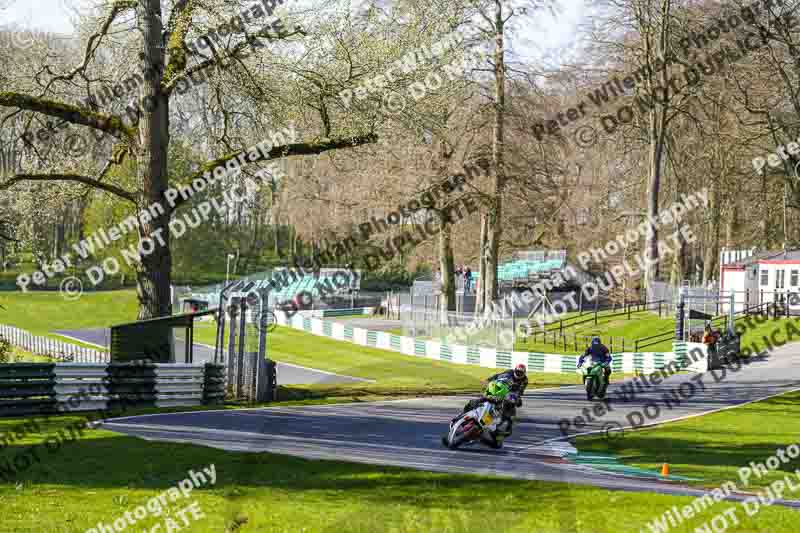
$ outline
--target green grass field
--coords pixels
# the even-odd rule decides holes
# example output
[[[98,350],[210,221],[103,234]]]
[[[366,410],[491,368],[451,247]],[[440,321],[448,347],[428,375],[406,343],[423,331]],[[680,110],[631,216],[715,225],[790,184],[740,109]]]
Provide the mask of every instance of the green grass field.
[[[461,365],[406,355],[324,338],[288,328],[279,328],[269,336],[269,357],[275,360],[373,380],[377,382],[356,385],[298,386],[285,388],[281,391],[284,397],[298,399],[332,396],[358,399],[403,395],[454,393],[474,393],[480,390],[482,379],[499,370],[468,365]],[[102,327],[136,320],[136,292],[129,290],[108,292],[86,293],[77,301],[65,301],[59,293],[2,293],[0,303],[8,309],[6,317],[0,317],[0,322],[25,329],[34,334],[60,338],[51,331],[59,329],[78,329]],[[540,373],[531,375],[531,387],[553,386],[578,383],[577,375]],[[216,325],[211,322],[197,323],[195,334],[195,341],[214,345]]]
[[[616,352],[627,351],[634,351],[634,340],[651,336],[674,328],[674,321],[673,317],[659,318],[657,314],[644,312],[632,314],[630,321],[624,316],[613,317],[598,315],[597,325],[592,321],[565,329],[564,334],[567,342],[566,349],[561,338],[557,340],[555,347],[552,341],[548,342],[542,342],[541,334],[534,343],[534,338],[530,338],[526,341],[517,343],[517,350],[523,350],[556,353],[578,354],[584,351],[588,342],[587,336],[600,335],[604,343]],[[672,338],[646,347],[642,347],[639,351],[657,352],[672,351]],[[547,338],[552,339],[553,324],[548,329]],[[593,315],[584,315],[585,320],[591,319]],[[621,343],[621,338],[625,338],[625,347]],[[609,338],[613,337],[613,345]]]
[[[229,452],[187,444],[150,442],[101,430],[86,430],[82,437],[51,452],[42,450],[40,460],[8,481],[0,477],[0,500],[4,506],[0,532],[83,532],[101,522],[108,524],[185,479],[189,469],[196,471],[213,464],[217,478],[215,485],[194,490],[189,498],[167,503],[171,517],[183,526],[175,513],[196,499],[205,516],[183,531],[214,532],[244,532],[371,533],[380,531],[410,533],[446,532],[468,533],[491,525],[491,530],[506,533],[552,532],[601,533],[647,530],[646,524],[674,505],[688,505],[693,498],[641,493],[618,492],[568,484],[425,472],[400,468],[301,459],[265,453]],[[797,511],[770,506],[751,518],[739,509],[740,526],[734,531],[796,532]],[[0,464],[51,436],[80,418],[71,416],[55,419],[0,452]],[[733,461],[747,458],[747,451],[761,453],[760,447],[739,452],[737,431],[721,433],[715,444],[719,458],[727,447]],[[733,504],[728,502],[713,506],[674,531],[689,532]],[[129,531],[150,530],[162,518],[151,516],[139,520]],[[22,422],[17,419],[1,419],[0,433],[5,433]]]
[[[654,428],[625,432],[623,437],[614,439],[593,436],[576,438],[576,446],[579,451],[614,455],[626,464],[656,471],[664,462],[670,465],[672,474],[701,479],[696,484],[712,487],[729,480],[746,490],[738,481],[737,470],[752,461],[762,462],[779,448],[800,442],[800,392],[792,392],[758,402],[700,417],[664,424]],[[800,467],[800,457],[759,479],[753,476],[751,486],[765,486]],[[800,491],[792,497],[800,498]]]
[[[135,290],[88,292],[75,301],[69,301],[63,298],[59,292],[0,292],[0,302],[7,310],[0,310],[0,323],[14,326],[24,329],[33,334],[58,338],[52,331],[59,329],[81,329],[103,327],[136,320],[138,310]]]
[[[350,342],[331,339],[286,327],[279,326],[268,335],[267,356],[277,361],[295,364],[341,374],[375,380],[375,383],[286,387],[285,391],[289,398],[301,393],[303,397],[321,395],[368,396],[436,394],[460,392],[473,393],[481,389],[481,380],[500,370],[452,363],[396,353],[391,351],[357,345]],[[555,386],[581,383],[577,374],[533,373],[529,374],[530,388]],[[215,324],[204,323],[195,327],[195,341],[213,345],[215,340]]]
[[[598,533],[647,530],[646,524],[674,505],[688,505],[693,498],[609,491],[576,485],[423,472],[408,469],[300,459],[265,453],[227,452],[193,445],[149,442],[101,430],[86,430],[84,436],[52,452],[42,449],[41,461],[6,481],[0,474],[0,501],[4,505],[0,532],[82,532],[102,521],[107,524],[187,477],[187,472],[214,464],[218,479],[215,486],[194,491],[191,498],[170,504],[171,516],[195,499],[206,516],[193,524],[186,531],[297,532],[466,532],[490,525],[497,532],[565,532]],[[736,469],[749,461],[763,459],[797,439],[798,428],[793,416],[800,413],[799,392],[708,416],[629,434],[618,440],[579,439],[578,446],[582,452],[613,453],[629,464],[654,470],[667,461],[676,475],[703,478],[705,486],[736,479]],[[324,338],[281,326],[268,336],[271,359],[377,380],[371,385],[286,389],[339,401],[348,397],[363,399],[388,395],[464,391],[474,392],[492,369],[435,361]],[[20,313],[7,322],[43,335],[48,329],[95,327],[132,320],[136,313],[132,291],[87,295],[83,301],[49,305],[60,295],[9,295],[0,300],[9,309],[19,302]],[[737,531],[796,532],[797,511],[770,506],[751,518],[739,508]],[[37,432],[0,449],[0,466],[81,418],[70,416],[52,419]],[[670,531],[690,532],[733,504],[722,502]],[[531,387],[578,382],[577,375],[532,374]],[[203,323],[196,331],[197,342],[214,343],[213,325]],[[0,434],[10,431],[25,419],[0,419]],[[137,531],[154,526],[161,519],[149,516],[136,524]],[[762,334],[777,324],[766,322],[747,335]],[[34,305],[16,300],[32,296],[42,297]]]

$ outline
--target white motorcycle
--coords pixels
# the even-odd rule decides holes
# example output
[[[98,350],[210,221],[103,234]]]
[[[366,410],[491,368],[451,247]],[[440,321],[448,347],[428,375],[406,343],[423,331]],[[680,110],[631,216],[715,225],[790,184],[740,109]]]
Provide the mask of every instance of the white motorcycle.
[[[483,443],[492,448],[497,449],[502,447],[502,441],[498,441],[496,434],[498,427],[502,421],[504,401],[515,405],[518,395],[511,393],[504,400],[496,402],[486,401],[476,408],[464,413],[452,423],[447,434],[442,437],[442,444],[452,450],[457,449],[461,445],[478,441]]]

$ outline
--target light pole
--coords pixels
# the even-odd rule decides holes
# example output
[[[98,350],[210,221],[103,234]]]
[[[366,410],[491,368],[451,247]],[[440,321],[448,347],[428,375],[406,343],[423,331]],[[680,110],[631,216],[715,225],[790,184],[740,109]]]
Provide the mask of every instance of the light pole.
[[[228,255],[227,253],[226,272],[226,287],[229,281],[229,274],[230,260],[235,258],[234,254],[229,253]]]

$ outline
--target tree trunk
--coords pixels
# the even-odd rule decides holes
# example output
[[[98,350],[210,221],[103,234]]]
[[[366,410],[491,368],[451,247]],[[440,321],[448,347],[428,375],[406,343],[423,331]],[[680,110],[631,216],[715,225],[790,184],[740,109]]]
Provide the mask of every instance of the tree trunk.
[[[498,298],[497,270],[499,259],[499,246],[502,235],[502,197],[505,186],[504,157],[504,109],[505,84],[503,3],[499,0],[495,0],[495,48],[494,52],[495,70],[495,107],[492,158],[493,156],[494,175],[493,194],[486,217],[486,239],[484,251],[485,263],[485,269],[481,274],[483,300],[482,304],[483,309]]]
[[[487,241],[487,229],[486,214],[481,212],[481,222],[479,244],[479,255],[478,253],[479,263],[478,268],[479,274],[478,278],[479,290],[475,291],[476,298],[475,309],[475,314],[483,314],[485,306],[484,289],[483,289],[486,272],[485,250]]]
[[[143,185],[144,205],[140,207],[145,209],[154,204],[160,204],[165,209],[163,214],[153,213],[153,219],[147,222],[141,221],[139,231],[142,243],[152,240],[153,248],[152,253],[142,253],[141,264],[137,269],[137,289],[139,301],[139,320],[171,315],[170,287],[171,283],[171,257],[168,225],[172,211],[164,200],[164,194],[168,187],[167,150],[169,143],[169,104],[167,96],[162,93],[160,81],[164,71],[164,50],[161,42],[162,30],[160,0],[141,0],[137,9],[144,41],[143,71],[151,74],[146,76],[140,94],[142,104],[136,151],[138,177]],[[140,246],[145,252],[150,247]]]
[[[770,217],[769,202],[767,178],[767,173],[764,171],[761,181],[761,196],[762,204],[760,226],[760,242],[761,250],[765,251],[770,249]]]
[[[741,247],[742,243],[738,240],[736,236],[739,235],[741,228],[740,229],[739,212],[735,202],[728,202],[728,216],[726,228],[725,246],[730,249]]]
[[[276,192],[274,186],[274,180],[270,189],[270,202],[271,206],[270,211],[270,218],[269,223],[273,229],[274,241],[274,253],[276,257],[280,257],[279,237],[278,216],[276,204]]]
[[[454,259],[451,236],[451,225],[443,225],[439,234],[439,259],[441,278],[441,292],[440,305],[441,317],[440,322],[443,327],[449,325],[448,312],[455,311],[455,296]]]
[[[652,221],[658,218],[659,195],[663,164],[662,165],[667,126],[667,114],[669,107],[669,99],[657,103],[653,97],[648,119],[649,157],[647,203],[647,218]],[[644,61],[650,69],[658,60],[666,55],[670,33],[670,0],[662,0],[660,10],[653,14],[654,8],[649,2],[636,5],[640,33],[642,33],[644,45]],[[658,276],[658,230],[651,222],[645,244],[646,264],[643,282],[647,290]],[[669,78],[666,63],[662,62],[659,69],[646,78],[646,87],[649,94],[653,96],[656,80],[663,89],[669,87]]]
[[[719,255],[721,226],[720,221],[721,216],[718,186],[715,184],[709,192],[709,205],[707,210],[708,216],[707,220],[708,226],[708,239],[706,243],[703,270],[703,284],[705,285],[713,278],[717,268],[717,262]]]

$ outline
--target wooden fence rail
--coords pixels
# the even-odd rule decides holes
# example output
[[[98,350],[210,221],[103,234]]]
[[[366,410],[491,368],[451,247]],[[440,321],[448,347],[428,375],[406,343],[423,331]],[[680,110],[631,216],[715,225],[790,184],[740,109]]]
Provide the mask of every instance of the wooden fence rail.
[[[45,337],[34,335],[24,330],[11,326],[0,324],[0,334],[4,337],[14,346],[39,355],[50,356],[56,361],[90,363],[106,363],[110,361],[109,353]]]

